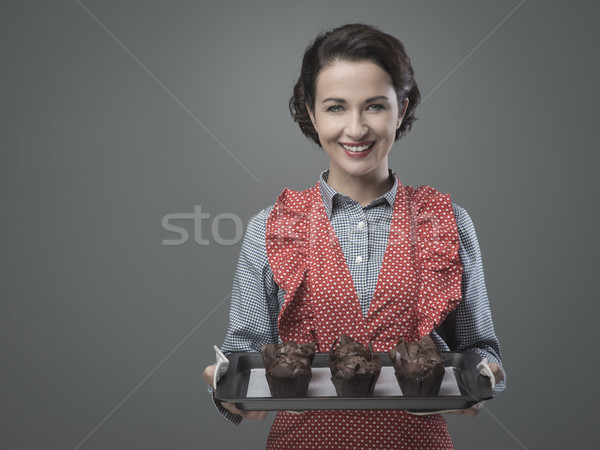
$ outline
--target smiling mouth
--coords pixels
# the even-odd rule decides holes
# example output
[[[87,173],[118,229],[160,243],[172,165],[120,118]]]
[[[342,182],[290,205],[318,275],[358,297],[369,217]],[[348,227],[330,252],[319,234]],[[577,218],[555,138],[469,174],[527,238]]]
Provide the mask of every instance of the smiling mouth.
[[[371,142],[365,142],[356,144],[340,143],[341,146],[346,150],[354,153],[358,153],[370,150],[373,146],[375,142],[373,141],[369,141]]]

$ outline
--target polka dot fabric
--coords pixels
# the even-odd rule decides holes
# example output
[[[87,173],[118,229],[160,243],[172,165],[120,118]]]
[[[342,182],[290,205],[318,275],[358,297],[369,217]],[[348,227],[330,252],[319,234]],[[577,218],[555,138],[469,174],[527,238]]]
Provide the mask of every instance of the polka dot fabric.
[[[338,450],[355,449],[359,450],[372,449],[416,449],[441,450],[454,448],[448,432],[445,419],[441,415],[421,416],[411,416],[404,411],[388,410],[347,410],[343,411],[309,411],[299,414],[279,412],[270,432],[267,442],[267,449],[333,449]]]
[[[456,307],[461,298],[462,266],[458,255],[459,237],[450,198],[427,186],[416,189],[399,185],[396,196],[387,247],[374,294],[367,314],[363,316],[357,294],[340,246],[326,214],[318,187],[299,192],[284,189],[267,220],[266,247],[275,282],[287,292],[278,320],[279,335],[283,341],[316,342],[318,352],[328,352],[331,345],[341,334],[347,334],[367,345],[371,342],[376,353],[393,349],[400,337],[415,341],[428,334]],[[445,421],[441,416],[415,417],[401,410],[380,411],[367,410],[363,411],[312,411],[301,414],[278,413],[269,436],[267,448],[452,448]]]

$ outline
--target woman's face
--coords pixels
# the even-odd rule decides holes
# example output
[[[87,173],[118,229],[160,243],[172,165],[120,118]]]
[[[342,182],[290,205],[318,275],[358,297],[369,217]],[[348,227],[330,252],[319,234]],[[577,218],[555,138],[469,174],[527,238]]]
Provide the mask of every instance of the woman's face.
[[[323,148],[330,159],[330,175],[346,178],[351,177],[374,176],[388,177],[387,157],[394,142],[396,130],[400,127],[408,102],[407,100],[400,111],[390,75],[379,66],[369,61],[352,62],[340,61],[322,69],[316,80],[315,104],[314,111],[309,112]]]

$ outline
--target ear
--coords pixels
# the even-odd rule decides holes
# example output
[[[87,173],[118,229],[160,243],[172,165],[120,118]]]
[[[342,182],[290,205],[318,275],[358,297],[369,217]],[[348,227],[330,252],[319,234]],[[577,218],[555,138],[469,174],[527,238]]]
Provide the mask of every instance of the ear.
[[[316,125],[316,121],[315,117],[308,104],[305,103],[305,106],[307,110],[314,127],[317,128]]]
[[[409,102],[409,100],[410,99],[406,98],[403,105],[402,109],[399,110],[399,115],[397,123],[397,129],[401,126],[403,119],[406,113]]]

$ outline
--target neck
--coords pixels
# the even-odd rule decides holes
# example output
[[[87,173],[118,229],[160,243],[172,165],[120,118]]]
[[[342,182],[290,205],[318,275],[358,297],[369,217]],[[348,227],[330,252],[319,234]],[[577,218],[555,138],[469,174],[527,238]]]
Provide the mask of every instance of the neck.
[[[327,182],[332,188],[358,202],[364,207],[390,190],[394,184],[394,180],[390,174],[387,167],[383,170],[377,171],[373,173],[357,176],[341,175],[331,166]]]

